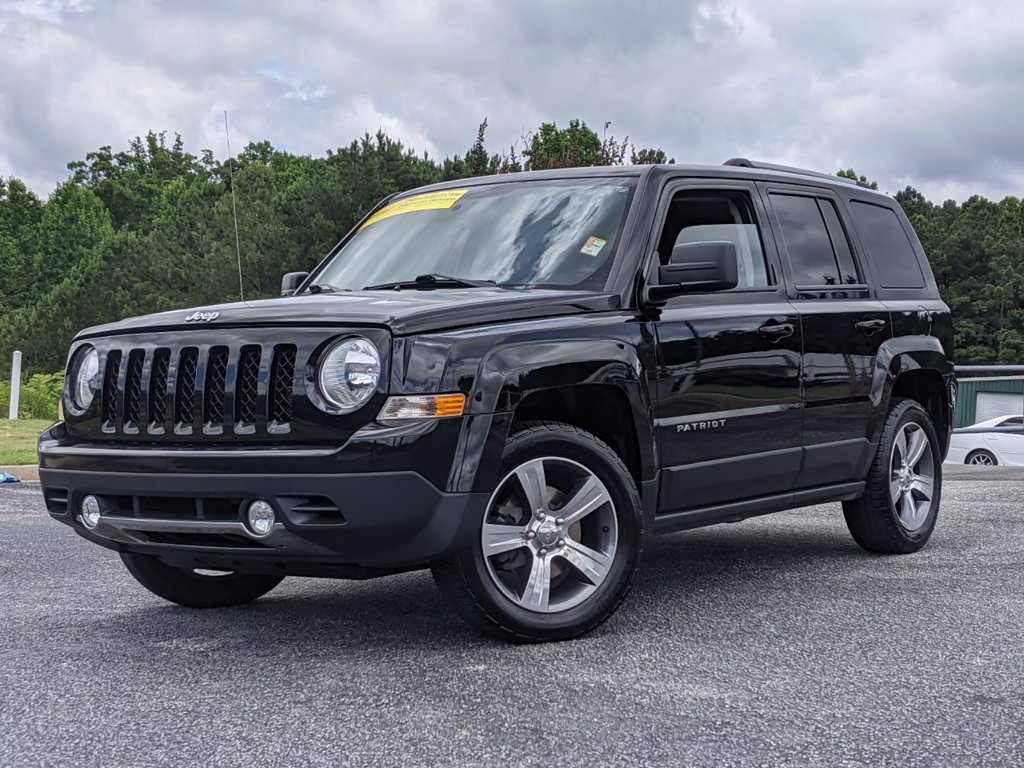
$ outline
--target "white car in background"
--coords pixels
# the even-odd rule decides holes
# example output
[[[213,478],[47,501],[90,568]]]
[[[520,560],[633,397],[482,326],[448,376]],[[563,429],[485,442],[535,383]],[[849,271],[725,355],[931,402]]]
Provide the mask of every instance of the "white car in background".
[[[949,452],[945,463],[966,464],[988,466],[1001,465],[1024,466],[1024,415],[1006,415],[984,421],[969,427],[955,429],[952,434]]]

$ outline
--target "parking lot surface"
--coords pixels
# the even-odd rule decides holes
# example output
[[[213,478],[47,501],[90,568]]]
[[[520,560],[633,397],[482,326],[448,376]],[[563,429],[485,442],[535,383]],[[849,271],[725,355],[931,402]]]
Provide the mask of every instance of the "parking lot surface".
[[[359,583],[292,578],[248,607],[194,612],[159,600],[132,581],[115,554],[90,544],[46,517],[38,485],[0,486],[0,766],[301,766],[305,765],[628,766],[660,765],[953,766],[1024,765],[1024,470],[956,468],[948,472],[939,526],[928,548],[913,556],[881,557],[864,554],[849,537],[836,504],[657,538],[649,544],[643,569],[625,606],[606,626],[580,641],[542,646],[511,647],[480,637],[446,610],[424,572]]]

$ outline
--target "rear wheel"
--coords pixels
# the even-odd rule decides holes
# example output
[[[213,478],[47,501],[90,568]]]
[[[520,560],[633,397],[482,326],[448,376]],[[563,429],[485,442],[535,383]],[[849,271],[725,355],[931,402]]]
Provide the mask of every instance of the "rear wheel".
[[[893,403],[883,429],[877,452],[868,475],[865,494],[859,499],[842,503],[849,530],[858,544],[870,552],[897,554],[917,551],[929,540],[936,522],[941,494],[941,454],[936,433],[927,412],[913,400],[898,400]]]
[[[269,592],[283,580],[283,576],[250,575],[229,571],[219,571],[172,567],[155,556],[133,553],[120,553],[126,567],[136,580],[154,594],[167,600],[190,608],[206,608],[235,606],[247,603]]]
[[[978,449],[968,454],[965,460],[965,464],[983,466],[997,466],[998,462],[994,454],[984,449]]]
[[[584,634],[608,619],[626,596],[639,562],[643,535],[641,504],[633,479],[617,455],[595,436],[569,425],[544,423],[532,425],[512,436],[506,444],[500,481],[488,504],[477,541],[463,553],[435,566],[432,572],[441,591],[453,608],[472,625],[503,639],[521,642],[562,640]]]

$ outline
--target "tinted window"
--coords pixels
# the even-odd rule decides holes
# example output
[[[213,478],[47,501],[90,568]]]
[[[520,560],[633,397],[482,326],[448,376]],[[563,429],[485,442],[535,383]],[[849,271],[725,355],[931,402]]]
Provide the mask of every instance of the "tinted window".
[[[879,277],[880,285],[885,288],[925,288],[925,279],[912,244],[896,213],[891,208],[853,201],[851,207],[855,222]]]
[[[836,285],[842,283],[854,284],[859,282],[845,235],[839,239],[848,269],[841,270],[818,199],[812,197],[772,194],[771,199],[781,230],[790,263],[794,285],[799,286]],[[822,200],[826,212],[832,206],[831,202]],[[836,215],[833,207],[829,213]]]
[[[1000,422],[998,426],[1024,426],[1024,417],[1011,417],[1013,418],[1006,419]]]
[[[738,289],[756,289],[768,287],[774,283],[766,263],[760,234],[749,197],[745,193],[729,191],[685,191],[675,195],[670,205],[658,248],[661,264],[669,263],[673,248],[680,244],[715,241],[731,242],[736,246]]]

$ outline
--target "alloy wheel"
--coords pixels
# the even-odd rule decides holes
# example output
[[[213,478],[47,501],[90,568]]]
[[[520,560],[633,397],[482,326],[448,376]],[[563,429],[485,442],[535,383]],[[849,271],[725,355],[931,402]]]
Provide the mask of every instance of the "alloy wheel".
[[[580,463],[562,457],[540,457],[521,463],[503,479],[491,498],[481,531],[482,551],[487,570],[493,582],[506,597],[521,608],[538,613],[557,613],[578,605],[594,594],[610,573],[618,543],[618,527],[615,506],[605,485],[593,472]]]
[[[927,436],[922,426],[909,421],[902,426],[896,438],[890,462],[890,494],[900,523],[905,530],[912,532],[921,528],[927,520],[931,510],[935,479],[935,461]]]

